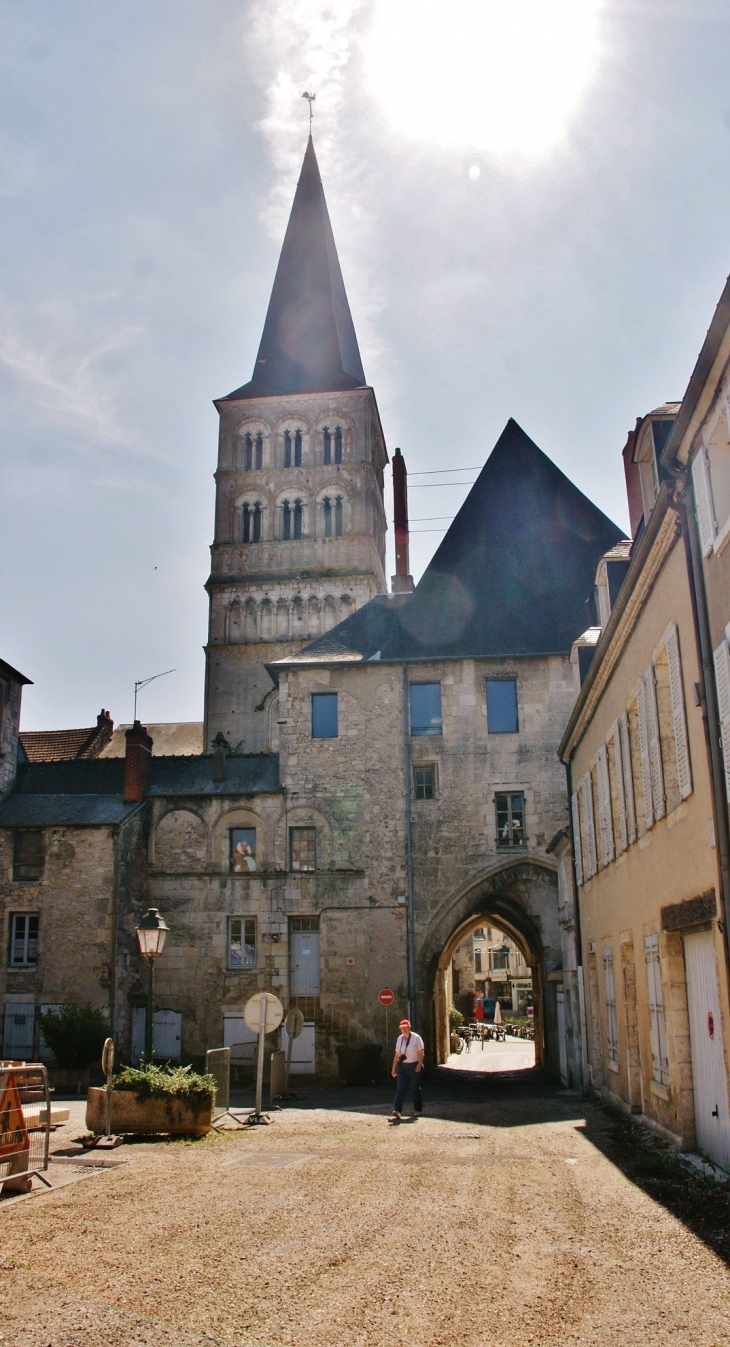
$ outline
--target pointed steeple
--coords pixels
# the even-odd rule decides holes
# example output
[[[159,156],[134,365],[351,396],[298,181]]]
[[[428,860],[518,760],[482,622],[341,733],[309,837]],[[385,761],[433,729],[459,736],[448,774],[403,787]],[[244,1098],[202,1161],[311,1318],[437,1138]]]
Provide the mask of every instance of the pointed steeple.
[[[252,381],[229,395],[230,400],[278,394],[345,390],[364,386],[366,382],[337,253],[313,143],[310,135],[274,282]]]

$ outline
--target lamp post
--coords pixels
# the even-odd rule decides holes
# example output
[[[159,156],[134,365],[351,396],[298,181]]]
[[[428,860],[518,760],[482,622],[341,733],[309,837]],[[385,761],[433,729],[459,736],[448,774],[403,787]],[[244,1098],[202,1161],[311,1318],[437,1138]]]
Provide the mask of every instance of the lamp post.
[[[149,968],[148,977],[148,994],[145,1030],[145,1060],[151,1063],[153,1052],[153,1011],[154,989],[154,962],[162,951],[169,928],[157,908],[150,908],[141,919],[136,931],[140,952],[148,961]]]

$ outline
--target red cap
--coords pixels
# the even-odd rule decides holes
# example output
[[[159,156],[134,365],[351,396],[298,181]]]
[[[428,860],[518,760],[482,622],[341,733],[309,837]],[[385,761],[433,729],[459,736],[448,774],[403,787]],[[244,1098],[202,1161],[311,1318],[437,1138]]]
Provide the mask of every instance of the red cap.
[[[402,1019],[399,1023],[399,1027],[406,1026],[410,1028],[412,1023],[407,1019]]]

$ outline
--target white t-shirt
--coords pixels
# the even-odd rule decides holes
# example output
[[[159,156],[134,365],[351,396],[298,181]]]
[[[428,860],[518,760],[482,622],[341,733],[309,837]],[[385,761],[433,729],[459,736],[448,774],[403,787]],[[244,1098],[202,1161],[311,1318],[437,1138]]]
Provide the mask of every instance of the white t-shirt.
[[[398,1058],[405,1053],[405,1057],[406,1063],[417,1063],[419,1060],[419,1053],[424,1050],[424,1043],[422,1038],[412,1030],[407,1041],[405,1035],[400,1035],[397,1041],[396,1048],[396,1054]]]

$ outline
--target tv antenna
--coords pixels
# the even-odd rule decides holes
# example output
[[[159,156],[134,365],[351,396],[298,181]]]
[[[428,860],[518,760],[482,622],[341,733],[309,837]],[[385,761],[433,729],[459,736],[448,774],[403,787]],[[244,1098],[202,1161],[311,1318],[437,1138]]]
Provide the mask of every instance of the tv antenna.
[[[302,93],[302,98],[308,100],[309,106],[309,122],[310,136],[312,131],[313,111],[313,103],[316,99],[316,94],[306,91]]]
[[[134,720],[136,723],[137,717],[137,706],[138,692],[152,682],[161,677],[165,676],[177,670],[172,669],[144,679],[135,681],[134,686]]]

